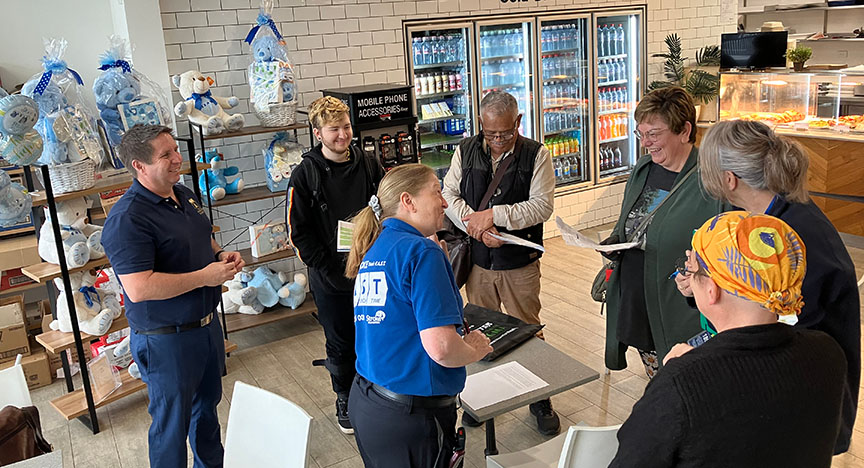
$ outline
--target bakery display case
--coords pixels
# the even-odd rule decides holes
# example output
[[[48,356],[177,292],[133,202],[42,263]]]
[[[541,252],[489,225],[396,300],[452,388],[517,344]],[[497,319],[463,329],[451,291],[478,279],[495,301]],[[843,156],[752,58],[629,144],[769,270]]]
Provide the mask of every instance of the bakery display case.
[[[833,72],[809,73],[783,72],[722,72],[721,76],[720,99],[720,120],[740,119],[761,121],[780,130],[793,130],[797,132],[822,132],[829,131],[864,135],[864,74],[856,74]]]
[[[719,104],[721,120],[739,119],[758,120],[770,125],[777,133],[791,138],[804,149],[810,160],[806,185],[814,201],[840,232],[864,236],[864,186],[861,182],[864,178],[864,74],[835,72],[803,73],[777,72],[722,72]]]

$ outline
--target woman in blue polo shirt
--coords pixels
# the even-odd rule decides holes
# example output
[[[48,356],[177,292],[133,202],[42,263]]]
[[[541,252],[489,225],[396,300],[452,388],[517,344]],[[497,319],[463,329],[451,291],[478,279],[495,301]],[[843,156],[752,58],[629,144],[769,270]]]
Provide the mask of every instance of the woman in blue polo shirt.
[[[446,205],[441,193],[440,185],[432,169],[418,163],[393,168],[382,180],[376,194],[354,219],[355,229],[345,275],[355,279],[354,306],[356,335],[357,373],[349,399],[349,415],[365,466],[370,468],[393,467],[447,467],[455,446],[456,395],[463,389],[466,377],[465,365],[479,360],[492,351],[488,338],[477,330],[463,337],[457,330],[462,326],[462,301],[447,256],[438,243],[428,238],[441,229]]]

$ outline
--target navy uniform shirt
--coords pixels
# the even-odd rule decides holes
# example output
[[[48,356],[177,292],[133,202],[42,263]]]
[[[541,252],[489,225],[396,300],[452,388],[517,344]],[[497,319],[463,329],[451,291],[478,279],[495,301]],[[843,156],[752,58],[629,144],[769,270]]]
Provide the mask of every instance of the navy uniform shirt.
[[[191,190],[182,185],[176,185],[172,188],[180,204],[176,204],[172,198],[163,198],[151,192],[135,180],[130,188],[112,208],[104,226],[102,242],[115,273],[121,275],[151,270],[160,273],[186,273],[202,269],[215,260],[211,244],[211,223]],[[150,330],[162,327],[181,325],[199,320],[214,311],[219,300],[220,287],[202,287],[170,299],[132,302],[127,295],[124,302],[129,325],[134,330]]]

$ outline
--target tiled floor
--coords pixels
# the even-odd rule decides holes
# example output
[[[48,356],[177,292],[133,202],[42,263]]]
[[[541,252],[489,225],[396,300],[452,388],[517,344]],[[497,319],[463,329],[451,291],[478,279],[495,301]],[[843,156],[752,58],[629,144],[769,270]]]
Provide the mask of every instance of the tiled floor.
[[[337,429],[334,413],[334,398],[326,371],[321,367],[310,367],[313,359],[323,357],[324,347],[323,332],[312,317],[303,317],[233,334],[229,337],[241,347],[228,360],[229,373],[223,380],[225,398],[218,408],[224,434],[234,382],[240,380],[280,394],[299,404],[314,417],[310,449],[313,467],[363,467],[353,437],[344,435]],[[591,281],[600,265],[600,258],[596,253],[564,246],[560,238],[547,241],[548,252],[542,259],[542,318],[547,325],[545,335],[548,342],[603,374],[603,357],[604,318],[599,315],[599,307],[588,295]],[[40,411],[45,436],[56,448],[63,449],[65,467],[147,467],[147,431],[150,420],[146,410],[147,398],[144,391],[98,410],[102,432],[94,436],[78,421],[65,422],[47,402],[65,392],[64,384],[58,381],[49,386],[33,391],[33,398]],[[589,384],[553,397],[553,405],[562,418],[562,426],[583,422],[592,425],[608,425],[623,422],[642,393],[647,381],[637,356],[632,351],[628,357],[632,368],[611,374]],[[535,445],[547,439],[536,432],[526,407],[496,419],[497,441],[502,453]],[[484,432],[482,428],[468,429],[467,467],[484,468]],[[864,435],[858,423],[850,453],[835,458],[834,467],[864,467]],[[864,249],[850,248],[860,276],[864,273]]]

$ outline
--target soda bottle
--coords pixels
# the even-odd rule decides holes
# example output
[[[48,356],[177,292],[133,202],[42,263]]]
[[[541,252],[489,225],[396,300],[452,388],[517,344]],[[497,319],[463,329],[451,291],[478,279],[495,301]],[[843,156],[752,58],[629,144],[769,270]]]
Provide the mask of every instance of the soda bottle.
[[[615,152],[614,163],[616,167],[622,167],[623,163],[622,154],[620,150],[620,147],[616,147]]]
[[[554,166],[554,170],[556,181],[560,181],[563,179],[562,174],[562,164],[560,159],[555,159]]]

